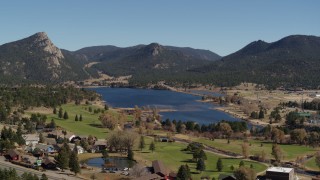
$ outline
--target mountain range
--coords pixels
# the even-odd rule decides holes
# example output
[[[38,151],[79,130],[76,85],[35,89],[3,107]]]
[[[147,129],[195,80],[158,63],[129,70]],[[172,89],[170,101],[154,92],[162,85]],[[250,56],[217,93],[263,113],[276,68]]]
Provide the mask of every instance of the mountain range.
[[[158,71],[174,71],[176,72],[185,71],[191,68],[199,67],[221,58],[220,56],[210,51],[188,48],[182,48],[170,46],[164,46],[154,43],[147,45],[139,45],[131,47],[122,48],[114,46],[101,46],[89,47],[74,51],[70,51],[57,48],[48,37],[46,33],[40,32],[24,39],[9,43],[0,46],[0,81],[5,83],[12,82],[31,82],[48,83],[46,82],[57,83],[72,80],[76,81],[98,76],[98,71],[113,75],[134,75],[137,71],[141,72]],[[93,62],[94,65],[89,67],[85,65]]]
[[[230,79],[229,83],[252,82],[269,85],[274,87],[285,86],[317,88],[320,84],[320,78],[317,77],[320,75],[320,37],[300,35],[293,35],[284,38],[272,43],[268,43],[260,40],[251,43],[234,53],[224,57],[217,61],[207,66],[194,69],[195,72],[199,72],[216,76],[222,76],[226,79]]]
[[[190,84],[195,83],[213,84],[221,86],[230,86],[238,84],[242,82],[252,82],[260,84],[264,84],[272,88],[282,86],[316,88],[320,83],[320,41],[320,37],[314,36],[294,35],[283,38],[275,42],[270,43],[259,40],[253,42],[236,52],[224,57],[207,50],[169,46],[164,46],[157,43],[152,43],[148,45],[138,45],[130,47],[117,47],[112,45],[87,47],[76,51],[71,51],[60,49],[53,44],[45,32],[40,32],[21,40],[4,44],[0,46],[0,83],[19,83],[23,82],[40,83],[59,83],[67,81],[80,81],[85,79],[98,77],[100,72],[113,76],[128,75],[132,75],[130,82],[135,85],[140,84],[154,83],[158,81],[164,80],[169,83],[186,83]]]

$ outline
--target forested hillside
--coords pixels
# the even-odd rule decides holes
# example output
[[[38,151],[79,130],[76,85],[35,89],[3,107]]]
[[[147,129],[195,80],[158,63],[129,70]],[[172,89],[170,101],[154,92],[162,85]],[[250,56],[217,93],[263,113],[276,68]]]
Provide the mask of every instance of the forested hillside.
[[[281,86],[290,87],[296,87],[317,88],[320,83],[320,38],[313,36],[294,35],[286,37],[278,41],[272,43],[268,43],[261,41],[255,41],[240,50],[217,61],[209,65],[194,69],[191,71],[199,74],[199,77],[204,76],[209,80],[212,79],[212,81],[218,84],[225,84],[226,80],[231,85],[243,82],[252,82],[261,84],[265,84],[270,87],[277,87]]]

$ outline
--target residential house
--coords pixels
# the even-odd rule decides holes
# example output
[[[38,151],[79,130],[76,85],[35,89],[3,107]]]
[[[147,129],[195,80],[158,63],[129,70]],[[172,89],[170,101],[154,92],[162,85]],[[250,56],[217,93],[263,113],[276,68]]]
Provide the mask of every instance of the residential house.
[[[10,151],[9,149],[6,155],[6,158],[10,160],[12,160],[19,161],[21,158],[21,154],[18,150],[14,149],[10,149]]]
[[[81,137],[79,136],[76,136],[72,137],[73,138],[69,141],[72,143],[73,143],[81,141]]]
[[[25,134],[24,136],[23,134],[24,141],[25,139],[25,144],[28,146],[34,146],[38,143],[40,139],[39,140],[39,135],[37,134]]]
[[[105,149],[107,148],[107,141],[105,140],[99,140],[95,141],[95,142],[94,146],[95,152],[100,152]]]
[[[36,148],[34,148],[34,150],[32,152],[33,156],[38,157],[43,157],[44,155],[44,151],[40,149]]]
[[[267,169],[266,174],[266,179],[279,180],[293,180],[295,179],[294,170],[293,168],[277,167],[271,167]]]
[[[75,135],[71,132],[66,132],[65,136],[62,130],[56,130],[48,133],[48,138],[55,138],[56,140],[60,139],[64,139],[65,138],[69,140],[69,141],[73,140],[71,139],[75,137]]]
[[[71,142],[73,138],[77,137],[73,134],[74,133],[68,132],[65,136],[65,138],[69,140],[69,142]]]
[[[236,177],[234,175],[226,174],[220,174],[218,178],[218,180],[236,180]]]
[[[77,146],[77,153],[80,154],[84,153],[85,151],[83,147],[77,145],[76,148]],[[71,150],[74,150],[75,144],[70,143],[68,144]]]
[[[57,143],[55,138],[45,138],[45,143],[49,145],[56,145]]]
[[[45,153],[51,153],[51,154],[56,152],[56,151],[53,145],[42,144],[38,144],[34,147],[37,148],[44,152]]]
[[[34,165],[41,166],[42,160],[39,158],[33,156],[27,155],[23,155],[21,158],[22,162],[32,165]]]
[[[45,127],[45,125],[38,124],[37,126],[36,124],[36,131],[39,132],[43,132],[43,131]]]
[[[64,134],[63,134],[62,130],[55,130],[48,133],[48,138],[56,138],[54,139],[64,138]]]
[[[44,158],[42,162],[41,166],[46,169],[56,169],[57,165],[54,159],[47,157],[48,158]]]
[[[156,174],[165,179],[168,179],[168,175],[169,175],[168,171],[163,164],[162,161],[156,160],[154,161],[152,161],[152,163],[153,173]]]

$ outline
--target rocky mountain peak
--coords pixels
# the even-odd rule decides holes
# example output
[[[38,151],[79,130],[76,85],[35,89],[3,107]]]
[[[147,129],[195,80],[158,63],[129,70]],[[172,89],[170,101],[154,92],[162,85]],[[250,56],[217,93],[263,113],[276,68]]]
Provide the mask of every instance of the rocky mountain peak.
[[[43,47],[43,50],[61,59],[64,58],[62,53],[52,42],[48,37],[46,33],[44,32],[39,32],[34,35],[34,45],[41,47]]]
[[[164,47],[157,43],[152,43],[150,44],[145,47],[148,52],[149,53],[153,56],[156,56],[161,53],[164,48]]]
[[[45,32],[39,32],[30,37],[33,42],[31,46],[36,47],[42,48],[44,51],[50,54],[46,59],[49,64],[49,68],[51,67],[55,67],[60,66],[60,60],[64,58],[64,57],[60,49],[55,46],[49,38]]]

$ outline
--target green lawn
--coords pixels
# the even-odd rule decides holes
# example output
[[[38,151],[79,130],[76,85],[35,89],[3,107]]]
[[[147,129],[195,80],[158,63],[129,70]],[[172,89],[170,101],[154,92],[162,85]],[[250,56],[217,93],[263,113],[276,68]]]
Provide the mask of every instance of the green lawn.
[[[92,135],[97,137],[98,138],[106,138],[109,132],[106,128],[102,128],[100,122],[98,118],[100,114],[99,114],[90,113],[87,108],[92,107],[92,109],[97,109],[100,107],[88,105],[83,105],[67,104],[61,106],[63,110],[64,111],[62,112],[67,111],[69,117],[70,118],[66,120],[58,118],[58,114],[52,114],[54,113],[47,114],[47,123],[51,121],[51,119],[54,119],[55,123],[59,126],[69,131],[71,131],[78,135]],[[80,114],[82,115],[83,119],[83,121],[75,121],[75,117],[76,115],[80,116]],[[110,112],[115,113],[113,110],[109,110]],[[57,112],[59,109],[59,107],[57,107]],[[99,108],[102,109],[104,108]]]
[[[318,171],[320,170],[318,166],[316,165],[315,161],[315,157],[314,157],[310,159],[304,164],[306,169]]]
[[[167,168],[177,172],[180,165],[184,164],[188,164],[193,174],[193,179],[200,179],[201,176],[208,176],[217,178],[219,174],[224,173],[233,173],[230,169],[232,165],[237,168],[241,160],[241,159],[226,158],[222,158],[223,166],[224,164],[223,172],[216,172],[216,162],[220,156],[208,152],[206,153],[208,158],[205,162],[206,164],[206,170],[199,175],[196,169],[196,163],[190,161],[192,158],[192,154],[188,152],[180,151],[185,148],[186,148],[186,144],[179,143],[175,143],[157,142],[156,145],[156,149],[153,153],[147,149],[149,149],[149,145],[153,139],[145,137],[146,144],[146,148],[142,152],[136,148],[135,154],[136,160],[145,160],[146,165],[151,165],[151,161],[156,160],[161,160]],[[256,171],[256,172],[260,172],[266,169],[265,165],[255,162],[245,161],[245,165],[249,167],[251,163]]]
[[[226,139],[216,139],[213,141],[207,139],[201,138],[192,138],[192,140],[198,142],[214,147],[218,149],[224,150],[241,154],[241,144],[244,142],[241,140],[230,140],[230,144],[228,144]],[[280,145],[284,155],[284,160],[295,160],[297,156],[302,156],[308,154],[313,154],[319,149],[305,146],[295,145]],[[254,155],[263,151],[267,154],[270,159],[271,157],[272,143],[268,142],[263,142],[255,140],[250,140],[251,146],[249,146],[250,154]]]

